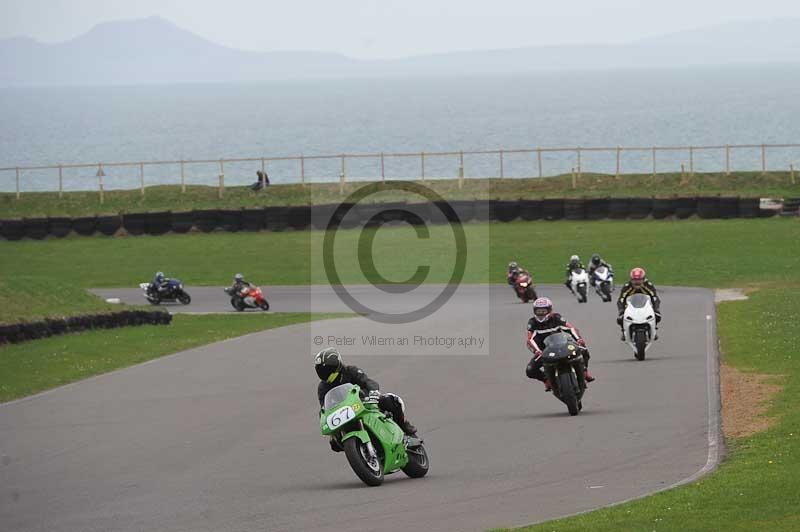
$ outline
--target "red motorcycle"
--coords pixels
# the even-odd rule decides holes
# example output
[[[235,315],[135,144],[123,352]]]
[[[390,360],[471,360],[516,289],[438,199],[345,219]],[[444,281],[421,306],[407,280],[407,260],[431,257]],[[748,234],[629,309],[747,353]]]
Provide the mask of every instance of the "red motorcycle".
[[[534,287],[534,283],[531,275],[527,272],[521,272],[518,276],[515,282],[514,288],[517,295],[524,303],[537,299],[537,294]]]
[[[257,285],[243,288],[236,293],[232,287],[224,288],[225,292],[231,296],[231,304],[236,311],[243,311],[248,308],[254,308],[268,311],[270,307],[268,302],[264,296],[262,291]]]

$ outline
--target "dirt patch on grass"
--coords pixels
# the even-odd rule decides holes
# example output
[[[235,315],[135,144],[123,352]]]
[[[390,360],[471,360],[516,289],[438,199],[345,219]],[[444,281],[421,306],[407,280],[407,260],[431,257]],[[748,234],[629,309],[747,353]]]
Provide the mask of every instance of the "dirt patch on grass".
[[[742,372],[728,365],[722,364],[720,368],[720,377],[722,408],[722,424],[723,432],[726,438],[739,438],[763,431],[771,427],[777,420],[766,415],[769,408],[771,399],[783,388],[782,384],[775,383],[776,376]]]

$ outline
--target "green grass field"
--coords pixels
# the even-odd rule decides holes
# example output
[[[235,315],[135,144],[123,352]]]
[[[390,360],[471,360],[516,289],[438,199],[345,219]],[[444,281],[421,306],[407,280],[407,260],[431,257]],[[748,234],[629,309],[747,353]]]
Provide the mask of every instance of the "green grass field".
[[[798,509],[800,411],[794,406],[800,394],[798,352],[800,280],[800,219],[779,218],[750,220],[680,221],[518,222],[506,224],[469,224],[464,226],[469,247],[465,282],[503,282],[507,262],[514,259],[531,269],[539,282],[560,282],[567,257],[575,252],[585,257],[598,250],[622,272],[636,264],[644,265],[657,285],[759,288],[750,301],[725,303],[720,306],[719,329],[725,361],[739,369],[784,375],[786,385],[770,412],[779,417],[778,425],[766,432],[729,443],[729,457],[715,473],[694,484],[624,505],[530,528],[535,531],[606,530],[797,530],[800,525]],[[302,284],[325,281],[320,263],[321,233],[289,232],[281,233],[202,234],[117,238],[68,238],[63,240],[0,242],[0,322],[103,306],[82,290],[89,287],[134,286],[160,269],[190,284],[218,285],[229,282],[231,273],[241,271],[260,284]],[[307,320],[311,316],[178,316],[174,325],[91,332],[0,348],[0,401],[84,377],[204,343],[273,326]],[[431,266],[429,282],[443,282],[451,275],[454,252],[449,227],[432,227],[430,237],[420,239],[409,227],[389,227],[372,233],[376,269],[391,280],[407,279],[421,263]],[[339,234],[335,254],[343,282],[364,282],[353,247],[362,232],[346,229]]]
[[[218,341],[268,329],[320,319],[343,316],[334,314],[285,313],[281,314],[219,315],[175,315],[171,325],[130,327],[108,330],[98,330],[54,337],[4,347],[0,347],[0,402],[6,401],[169,354]]]
[[[719,308],[719,330],[724,361],[742,370],[784,376],[785,388],[774,400],[770,413],[780,421],[774,427],[762,433],[728,442],[728,456],[715,472],[693,484],[632,502],[567,519],[552,521],[519,530],[526,532],[555,532],[682,531],[734,531],[749,532],[762,531],[787,532],[800,530],[800,418],[797,401],[800,396],[800,356],[797,339],[800,335],[800,289],[766,289],[753,294],[749,301],[722,303]]]
[[[627,197],[719,195],[759,197],[800,197],[800,184],[793,184],[789,172],[770,172],[763,176],[757,172],[738,172],[728,176],[718,173],[696,174],[693,178],[678,173],[642,174],[626,174],[617,178],[612,175],[583,173],[573,189],[571,175],[542,178],[508,179],[465,179],[463,188],[459,189],[457,180],[426,180],[425,184],[447,199],[514,199],[577,197]],[[247,187],[228,187],[220,200],[217,187],[189,186],[184,194],[178,186],[156,186],[147,188],[144,196],[137,190],[107,191],[102,205],[97,192],[68,192],[60,199],[57,193],[23,193],[18,201],[13,193],[0,193],[0,219],[46,216],[79,216],[125,212],[163,211],[183,211],[197,209],[235,209],[273,205],[287,205],[337,203],[343,200],[338,184],[315,184],[311,185],[275,185],[262,192],[253,192]],[[397,192],[383,196],[387,200],[421,201],[418,197]],[[345,185],[344,196],[363,186],[363,181]]]

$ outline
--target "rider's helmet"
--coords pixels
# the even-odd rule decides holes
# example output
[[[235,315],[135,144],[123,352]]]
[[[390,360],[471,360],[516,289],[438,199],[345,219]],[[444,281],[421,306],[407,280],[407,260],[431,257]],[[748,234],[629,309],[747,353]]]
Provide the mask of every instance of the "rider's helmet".
[[[519,266],[518,266],[517,262],[513,261],[509,263],[508,268],[509,272],[514,272],[519,270]]]
[[[164,278],[164,273],[159,271],[159,273],[158,271],[155,276],[155,280],[158,284],[159,283],[163,282]]]
[[[535,300],[533,304],[533,311],[534,317],[538,322],[542,323],[548,319],[552,313],[553,306],[552,301],[546,297],[542,297]]]
[[[320,380],[330,383],[334,383],[339,376],[343,367],[341,356],[336,348],[332,347],[328,347],[318,352],[315,357],[315,369]]]
[[[601,258],[599,254],[595,253],[596,254],[593,254],[591,258],[591,262],[595,267],[599,266],[601,262]]]
[[[243,280],[244,279],[242,274],[241,273],[237,273],[234,277],[234,281],[238,283],[238,282],[242,282]]]
[[[630,280],[631,284],[635,287],[641,287],[646,277],[646,273],[644,269],[640,267],[636,267],[631,270],[630,275]]]

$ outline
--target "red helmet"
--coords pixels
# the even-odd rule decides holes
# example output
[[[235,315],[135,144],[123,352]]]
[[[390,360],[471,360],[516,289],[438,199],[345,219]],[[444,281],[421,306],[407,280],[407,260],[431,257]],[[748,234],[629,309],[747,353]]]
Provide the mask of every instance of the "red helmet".
[[[533,311],[534,317],[537,321],[541,323],[545,321],[549,318],[552,313],[553,303],[549,298],[545,297],[540,297],[534,301],[533,306]]]
[[[644,269],[640,267],[635,267],[630,272],[630,281],[633,286],[638,287],[642,285],[646,277],[646,273]]]

